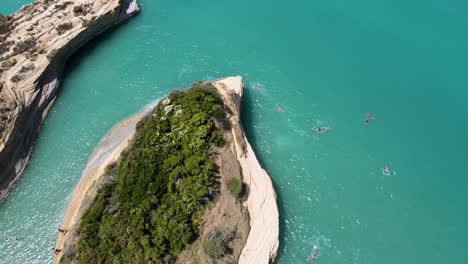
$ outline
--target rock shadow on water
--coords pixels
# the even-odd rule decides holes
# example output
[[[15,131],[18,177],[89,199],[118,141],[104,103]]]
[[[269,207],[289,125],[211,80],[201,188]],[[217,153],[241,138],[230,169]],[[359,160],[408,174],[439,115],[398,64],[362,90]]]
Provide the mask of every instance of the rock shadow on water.
[[[67,75],[71,74],[82,66],[82,62],[91,56],[97,51],[99,47],[105,46],[109,46],[113,45],[112,41],[113,41],[117,34],[121,34],[124,29],[134,23],[139,23],[136,20],[140,19],[141,14],[142,10],[140,13],[131,19],[120,22],[119,26],[115,27],[115,26],[108,29],[104,32],[90,41],[82,47],[76,52],[67,60],[63,75],[62,83],[65,84],[67,81]],[[60,94],[60,88],[59,91]]]
[[[251,144],[253,150],[259,162],[266,171],[269,171],[270,176],[272,176],[271,172],[265,164],[267,164],[264,159],[261,151],[258,151],[256,147],[258,143],[257,137],[255,135],[253,126],[249,125],[254,123],[253,120],[253,114],[252,107],[254,103],[251,93],[252,92],[245,88],[242,100],[241,108],[241,120],[242,126],[248,140]],[[282,202],[282,190],[276,186],[276,182],[274,177],[271,177],[272,182],[277,198],[277,204],[279,212],[279,246],[275,260],[276,263],[283,257],[285,244],[284,242],[286,226],[284,217],[285,213],[284,206]],[[247,188],[245,192],[250,192]]]

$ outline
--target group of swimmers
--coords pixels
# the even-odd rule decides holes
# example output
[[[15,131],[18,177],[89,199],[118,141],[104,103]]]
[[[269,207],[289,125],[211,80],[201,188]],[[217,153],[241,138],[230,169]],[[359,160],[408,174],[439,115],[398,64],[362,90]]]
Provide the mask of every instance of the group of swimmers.
[[[331,128],[327,126],[328,127],[314,127],[313,126],[312,131],[317,132],[324,132],[322,133],[329,131]],[[372,114],[368,112],[366,112],[365,115],[364,124],[368,125],[370,120],[374,120],[374,118]],[[278,104],[276,106],[276,110],[279,112],[284,112],[284,110],[282,106]]]
[[[320,132],[324,133],[330,130],[331,128],[327,126],[328,127],[314,127],[313,126],[312,131],[316,132]],[[282,106],[278,104],[276,106],[276,110],[279,112],[284,112],[284,110]]]
[[[331,128],[327,126],[325,127],[321,127],[317,126],[319,127],[314,127],[313,126],[312,131],[316,132],[320,132],[324,133],[330,130]],[[363,115],[365,115],[364,124],[367,125],[369,124],[370,120],[374,120],[375,119],[373,115],[369,112],[367,112]],[[314,244],[310,258],[313,261],[317,260],[317,248]],[[381,170],[383,175],[389,176],[391,175],[389,167],[386,164],[385,167]],[[284,110],[282,106],[278,104],[277,106],[276,104],[276,110],[279,112],[284,112]]]
[[[20,241],[18,238],[6,237],[5,236],[5,240],[12,241],[16,242],[17,243],[21,242]]]
[[[367,112],[365,114],[364,124],[368,125],[370,120],[374,120],[375,119],[371,113]],[[386,164],[385,167],[381,170],[383,175],[389,176],[391,175],[389,167]]]
[[[329,127],[314,127],[313,126],[312,131],[317,132],[326,132],[332,128]],[[366,111],[365,116],[364,124],[368,125],[370,120],[374,120],[374,118],[372,114]]]

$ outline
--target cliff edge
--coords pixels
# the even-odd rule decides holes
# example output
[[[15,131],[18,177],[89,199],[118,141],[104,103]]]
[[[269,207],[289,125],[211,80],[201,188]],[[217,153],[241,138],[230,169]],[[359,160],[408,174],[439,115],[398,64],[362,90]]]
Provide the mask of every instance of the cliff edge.
[[[221,79],[213,82],[225,101],[225,105],[228,106],[232,113],[228,117],[231,123],[231,129],[234,139],[237,159],[242,169],[243,181],[248,187],[248,197],[246,201],[250,217],[250,230],[246,244],[243,249],[238,264],[245,264],[267,263],[272,262],[276,256],[279,244],[279,215],[276,200],[276,194],[270,178],[266,171],[263,169],[258,161],[254,152],[245,135],[240,121],[241,101],[243,93],[243,82],[240,76]]]
[[[9,189],[22,173],[25,167],[40,127],[51,105],[56,97],[64,67],[68,58],[82,46],[110,27],[127,19],[139,11],[136,0],[39,0],[22,8],[17,12],[9,16],[0,16],[0,192],[0,201],[4,199]]]

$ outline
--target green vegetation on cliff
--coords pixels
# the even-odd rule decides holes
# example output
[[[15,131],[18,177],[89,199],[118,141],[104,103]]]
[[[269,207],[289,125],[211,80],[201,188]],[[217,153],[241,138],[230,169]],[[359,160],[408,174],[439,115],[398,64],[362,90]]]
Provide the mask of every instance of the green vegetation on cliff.
[[[237,234],[233,231],[228,231],[215,228],[209,232],[203,242],[203,251],[209,256],[215,259],[218,259],[225,254],[228,249],[228,243],[234,239]],[[220,263],[225,263],[224,261]]]
[[[229,191],[234,197],[238,198],[242,196],[243,190],[243,184],[241,179],[233,177],[228,180],[227,184]]]
[[[81,220],[76,255],[62,258],[64,262],[74,257],[80,263],[170,263],[182,249],[196,239],[206,206],[218,191],[218,185],[215,177],[217,172],[216,166],[210,158],[210,149],[212,145],[221,145],[225,142],[212,120],[223,118],[220,97],[212,85],[198,83],[185,92],[178,91],[170,94],[168,98],[159,103],[153,111],[138,124],[134,141],[127,151],[122,154],[118,166],[108,169],[107,173],[112,182],[101,190],[93,203],[87,210]]]
[[[0,15],[0,34],[3,34],[7,32],[8,30],[9,25],[8,20],[9,19],[1,14]]]

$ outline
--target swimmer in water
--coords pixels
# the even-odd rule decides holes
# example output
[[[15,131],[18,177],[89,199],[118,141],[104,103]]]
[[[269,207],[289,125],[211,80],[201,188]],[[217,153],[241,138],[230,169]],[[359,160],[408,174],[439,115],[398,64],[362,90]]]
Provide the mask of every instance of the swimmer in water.
[[[253,90],[258,91],[256,92],[261,91],[261,86],[258,84],[253,84],[252,86]]]
[[[370,120],[374,120],[374,118],[372,114],[368,112],[365,113],[366,119]]]
[[[368,112],[365,113],[365,117],[364,124],[367,125],[368,125],[370,120],[374,120],[374,118],[372,114]]]
[[[382,169],[382,173],[387,176],[390,176],[390,170],[387,165],[384,166],[386,167]]]
[[[330,127],[314,127],[311,129],[315,132],[320,132],[320,131],[324,133],[331,129]]]
[[[18,243],[21,241],[17,238],[10,237],[6,237],[4,238],[8,241],[13,241],[17,243]]]
[[[316,251],[317,248],[314,244],[312,251],[312,255],[311,253],[310,259],[313,261],[317,260],[317,256]]]
[[[281,105],[277,104],[279,105],[276,105],[276,110],[279,112],[284,112],[284,110]]]

